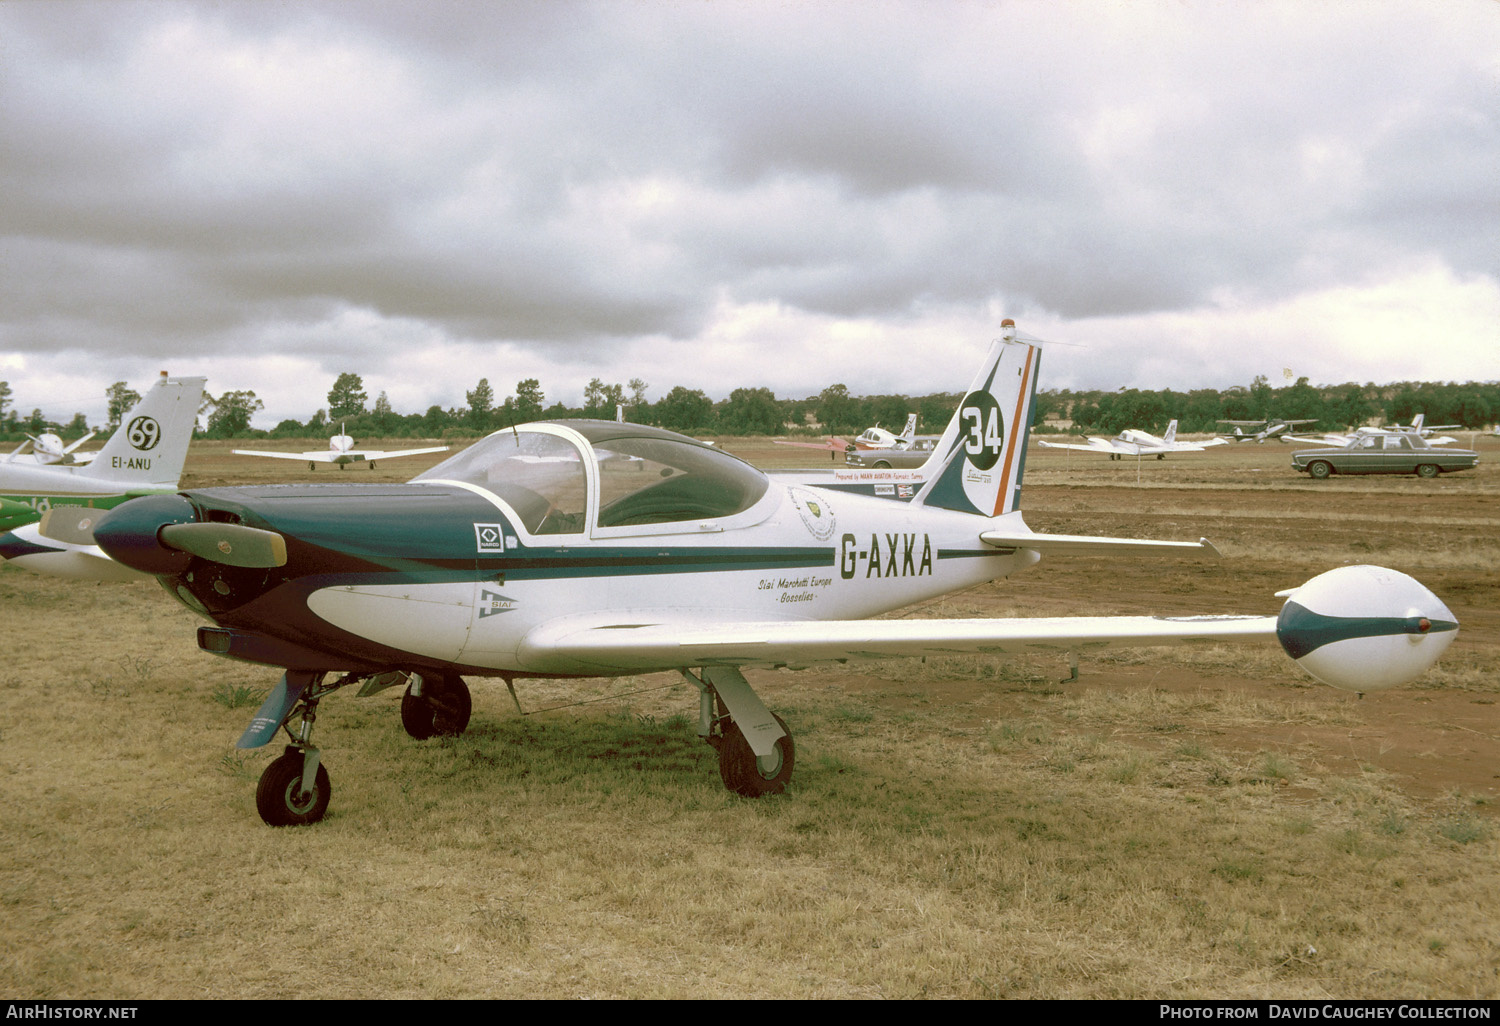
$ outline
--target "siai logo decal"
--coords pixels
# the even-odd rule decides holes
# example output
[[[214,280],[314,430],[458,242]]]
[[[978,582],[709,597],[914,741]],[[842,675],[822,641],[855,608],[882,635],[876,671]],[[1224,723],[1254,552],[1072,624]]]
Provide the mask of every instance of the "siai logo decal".
[[[500,593],[482,588],[479,601],[476,605],[479,618],[484,618],[513,610],[518,605],[516,601]]]

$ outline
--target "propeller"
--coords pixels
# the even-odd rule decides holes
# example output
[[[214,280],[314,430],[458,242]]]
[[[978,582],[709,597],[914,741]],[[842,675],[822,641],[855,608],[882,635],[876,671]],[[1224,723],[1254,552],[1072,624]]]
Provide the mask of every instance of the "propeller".
[[[42,516],[38,526],[38,533],[43,537],[75,545],[96,545],[93,533],[94,526],[107,511],[80,505],[57,505],[49,508]]]
[[[158,540],[164,546],[177,549],[210,561],[231,566],[251,568],[267,568],[284,566],[288,560],[285,538],[276,532],[229,523],[210,522],[165,525],[158,532]]]
[[[51,433],[45,433],[38,436],[26,435],[38,463],[47,464],[66,462],[76,449],[92,438],[96,432],[91,431],[71,444],[65,445],[60,437]],[[17,449],[13,455],[20,453],[22,449]]]
[[[163,523],[156,531],[156,541],[161,546],[224,565],[249,568],[267,568],[283,566],[288,562],[285,538],[277,532],[230,523],[216,522]],[[97,545],[94,528],[108,511],[73,505],[51,507],[43,516],[38,529],[43,537],[75,545]]]

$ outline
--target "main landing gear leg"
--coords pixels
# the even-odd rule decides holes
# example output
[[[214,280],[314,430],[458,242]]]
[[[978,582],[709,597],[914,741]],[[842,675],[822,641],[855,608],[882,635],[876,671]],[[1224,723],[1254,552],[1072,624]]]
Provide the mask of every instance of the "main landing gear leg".
[[[768,711],[738,669],[731,667],[710,667],[703,670],[701,679],[684,671],[684,675],[700,689],[700,717],[699,734],[718,751],[721,778],[727,789],[748,797],[760,797],[782,792],[791,776],[795,759],[794,743],[784,719]]]

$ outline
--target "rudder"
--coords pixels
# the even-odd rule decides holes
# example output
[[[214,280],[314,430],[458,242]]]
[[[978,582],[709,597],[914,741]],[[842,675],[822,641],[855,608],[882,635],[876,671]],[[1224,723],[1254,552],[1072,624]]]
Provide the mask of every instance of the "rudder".
[[[122,417],[120,426],[92,461],[78,471],[80,476],[130,486],[171,489],[177,487],[202,398],[205,377],[168,378],[164,373],[141,401]]]
[[[912,503],[994,517],[1014,510],[1018,506],[1039,371],[1041,347],[1018,338],[1013,320],[1002,321],[1002,337],[993,343],[984,363],[934,449],[939,465]]]

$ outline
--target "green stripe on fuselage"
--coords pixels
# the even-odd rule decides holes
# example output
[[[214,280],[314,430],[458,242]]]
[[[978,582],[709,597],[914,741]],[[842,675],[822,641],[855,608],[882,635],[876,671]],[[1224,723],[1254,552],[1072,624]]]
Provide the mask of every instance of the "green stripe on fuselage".
[[[0,495],[0,530],[8,531],[38,521],[51,506],[78,505],[101,509],[110,509],[130,499],[155,492],[137,490],[121,494],[107,495]]]

